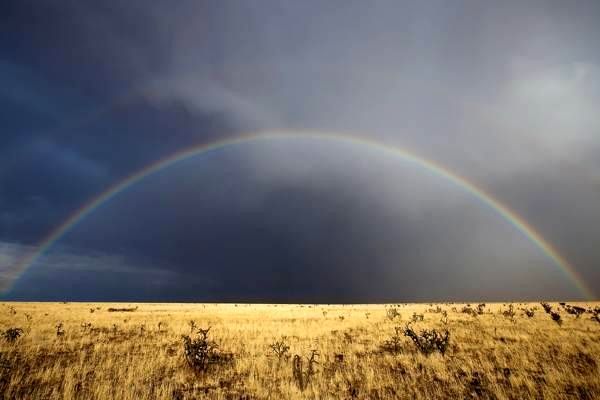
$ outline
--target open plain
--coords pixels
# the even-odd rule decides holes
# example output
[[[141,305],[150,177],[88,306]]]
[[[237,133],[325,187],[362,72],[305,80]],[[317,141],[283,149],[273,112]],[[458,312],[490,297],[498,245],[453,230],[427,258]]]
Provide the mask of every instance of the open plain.
[[[478,398],[489,399],[600,399],[600,324],[599,303],[526,303],[462,304],[458,303],[371,305],[274,305],[223,304],[11,303],[0,304],[0,392],[5,399],[386,399]]]

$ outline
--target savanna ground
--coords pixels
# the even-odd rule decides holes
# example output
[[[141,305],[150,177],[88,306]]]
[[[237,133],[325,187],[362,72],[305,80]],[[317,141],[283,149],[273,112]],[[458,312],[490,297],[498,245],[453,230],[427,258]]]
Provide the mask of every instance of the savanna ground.
[[[0,307],[0,392],[5,399],[393,399],[477,398],[498,399],[600,399],[600,303],[550,303],[551,310],[545,311],[540,303],[474,304],[321,305],[147,304],[73,303],[2,303]]]

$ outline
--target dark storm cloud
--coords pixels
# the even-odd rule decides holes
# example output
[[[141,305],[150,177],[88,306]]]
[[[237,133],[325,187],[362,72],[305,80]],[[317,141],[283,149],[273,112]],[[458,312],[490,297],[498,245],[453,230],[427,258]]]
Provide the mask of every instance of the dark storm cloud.
[[[463,174],[519,212],[575,264],[592,287],[598,281],[599,196],[600,56],[594,39],[600,36],[600,9],[595,2],[527,2],[486,5],[476,2],[345,2],[341,3],[291,2],[231,3],[198,1],[108,4],[80,1],[20,1],[0,5],[0,106],[3,111],[0,153],[0,240],[13,246],[31,246],[88,199],[139,168],[189,146],[266,128],[299,128],[349,131],[368,138],[408,147]],[[248,148],[188,162],[131,189],[86,219],[54,249],[54,260],[49,256],[20,283],[13,296],[58,298],[69,281],[96,281],[87,292],[71,292],[71,297],[121,298],[303,300],[341,301],[481,297],[577,297],[570,286],[549,261],[520,234],[478,202],[438,179],[429,182],[419,171],[362,151],[316,144],[307,147],[291,144],[256,152]],[[94,268],[66,268],[67,264],[85,265],[88,253],[100,252],[104,260],[124,270],[129,278],[116,280]],[[145,278],[144,271],[172,271],[161,287],[161,274]]]

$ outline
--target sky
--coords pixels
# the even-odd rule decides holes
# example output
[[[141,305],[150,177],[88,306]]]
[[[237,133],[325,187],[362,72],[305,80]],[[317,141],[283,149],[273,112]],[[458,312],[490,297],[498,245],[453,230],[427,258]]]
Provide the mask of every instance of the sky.
[[[0,288],[2,298],[17,300],[299,302],[303,303],[571,299],[600,297],[600,103],[600,4],[596,1],[325,1],[156,1],[98,2],[83,0],[10,0],[0,3]],[[31,263],[23,262],[46,238],[86,204],[128,176],[188,148],[244,137],[271,131],[288,139],[248,141],[190,157],[139,180],[81,218]],[[585,294],[564,270],[502,215],[456,183],[407,160],[358,141],[378,142],[432,161],[478,187],[532,226],[571,266],[590,293]],[[334,134],[359,140],[320,140],[309,133]]]

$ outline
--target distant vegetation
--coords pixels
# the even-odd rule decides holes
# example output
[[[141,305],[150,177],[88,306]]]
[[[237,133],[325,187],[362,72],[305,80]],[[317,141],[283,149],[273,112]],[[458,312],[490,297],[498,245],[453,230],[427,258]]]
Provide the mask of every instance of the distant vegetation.
[[[600,399],[600,308],[598,303],[543,303],[344,305],[214,305],[173,304],[111,305],[105,308],[92,304],[0,303],[0,391],[6,399],[245,399],[473,399]]]

